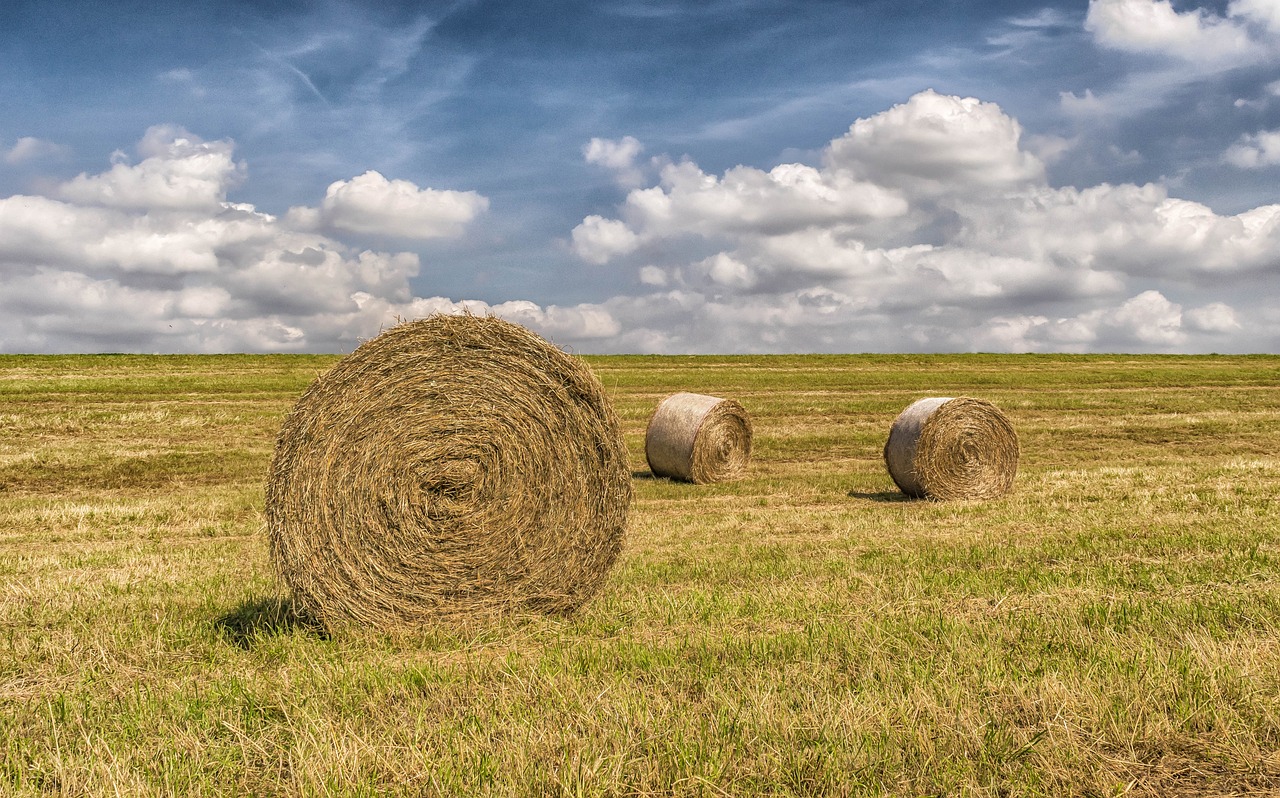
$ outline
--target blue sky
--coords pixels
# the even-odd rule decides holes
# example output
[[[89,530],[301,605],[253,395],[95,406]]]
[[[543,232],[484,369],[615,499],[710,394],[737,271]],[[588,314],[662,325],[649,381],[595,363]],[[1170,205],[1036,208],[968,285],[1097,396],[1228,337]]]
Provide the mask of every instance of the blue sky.
[[[1037,351],[1280,352],[1280,111],[1280,0],[1196,4],[1125,0],[1037,4],[725,0],[721,2],[187,3],[9,2],[0,7],[0,300],[0,351],[347,351],[396,319],[466,309],[503,315],[579,352]]]

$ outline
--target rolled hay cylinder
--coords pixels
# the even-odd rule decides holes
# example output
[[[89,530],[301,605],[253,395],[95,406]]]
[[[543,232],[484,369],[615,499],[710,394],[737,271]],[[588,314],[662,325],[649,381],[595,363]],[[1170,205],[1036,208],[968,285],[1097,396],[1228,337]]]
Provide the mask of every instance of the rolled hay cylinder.
[[[890,475],[902,492],[912,497],[942,499],[990,499],[1004,495],[1012,488],[1019,458],[1019,446],[1016,433],[1005,415],[994,404],[974,398],[933,397],[918,400],[905,409],[893,422],[883,455]]]
[[[681,392],[669,396],[658,405],[648,423],[645,441],[646,458],[653,475],[700,484],[731,480],[742,476],[749,461],[752,438],[752,424],[746,411],[738,401],[700,394]]]
[[[349,622],[381,628],[415,626],[441,618],[528,609],[550,612],[570,612],[595,594],[621,549],[632,490],[628,456],[618,419],[599,381],[584,363],[516,324],[489,317],[439,315],[395,326],[365,343],[312,383],[288,415],[279,434],[265,494],[272,559],[300,610],[326,626]]]

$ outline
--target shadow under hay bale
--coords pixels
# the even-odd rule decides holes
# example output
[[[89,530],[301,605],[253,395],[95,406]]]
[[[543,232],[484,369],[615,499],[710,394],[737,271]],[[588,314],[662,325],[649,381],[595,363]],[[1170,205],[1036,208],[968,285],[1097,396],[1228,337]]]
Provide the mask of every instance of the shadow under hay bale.
[[[316,620],[299,613],[292,600],[274,597],[247,601],[215,620],[215,626],[220,634],[238,647],[249,649],[254,640],[262,636],[290,634],[296,631],[310,632],[323,638],[328,636]]]
[[[752,434],[750,418],[741,404],[733,400],[698,394],[682,392],[669,396],[658,405],[648,423],[645,442],[646,458],[653,475],[701,484],[732,480],[744,475],[750,457]]]
[[[493,317],[435,316],[392,328],[364,344],[312,384],[288,416],[279,435],[267,488],[266,507],[273,560],[301,609],[326,624],[350,622],[378,627],[413,626],[448,617],[526,609],[548,612],[572,612],[596,592],[621,549],[632,488],[628,459],[619,421],[598,379],[584,364],[522,327]]]
[[[991,403],[971,398],[932,397],[917,401],[904,410],[894,421],[884,449],[884,457],[891,477],[904,494],[917,498],[950,499],[990,499],[1005,495],[1013,486],[1019,455],[1017,434],[1004,414]]]
[[[898,503],[911,501],[911,497],[907,496],[900,492],[894,491],[864,492],[851,491],[846,494],[849,498],[861,499],[881,503]]]

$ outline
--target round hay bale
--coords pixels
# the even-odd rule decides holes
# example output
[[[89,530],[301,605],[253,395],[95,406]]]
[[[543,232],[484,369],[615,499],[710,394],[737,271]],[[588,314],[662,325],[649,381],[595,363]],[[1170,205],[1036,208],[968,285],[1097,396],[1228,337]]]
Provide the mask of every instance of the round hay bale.
[[[646,459],[654,475],[701,484],[730,480],[740,477],[744,472],[750,457],[752,430],[750,419],[742,405],[734,400],[692,393],[683,392],[670,395],[658,405],[648,423],[645,442]]]
[[[379,627],[414,626],[436,618],[523,609],[567,613],[594,595],[620,551],[632,490],[628,457],[619,421],[600,383],[587,366],[520,326],[492,317],[439,315],[393,327],[358,348],[309,386],[286,419],[279,434],[265,497],[272,558],[301,610],[323,624],[351,622]]]
[[[894,421],[883,452],[890,475],[902,492],[910,496],[940,499],[988,499],[1002,496],[1011,489],[1016,473],[1019,451],[1017,435],[1006,416],[990,402],[972,398],[935,397],[922,399],[907,407]]]

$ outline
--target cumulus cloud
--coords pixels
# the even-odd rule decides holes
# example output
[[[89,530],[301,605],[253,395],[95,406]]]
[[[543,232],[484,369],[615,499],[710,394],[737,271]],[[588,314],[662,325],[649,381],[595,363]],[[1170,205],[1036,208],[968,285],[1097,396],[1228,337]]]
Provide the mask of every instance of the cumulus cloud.
[[[639,237],[623,222],[616,220],[609,220],[597,215],[587,216],[572,232],[572,248],[582,259],[595,264],[604,264],[615,256],[628,254],[636,249],[639,244]]]
[[[762,229],[780,233],[843,220],[871,220],[904,214],[908,205],[899,192],[888,190],[839,170],[823,171],[800,164],[783,164],[767,172],[743,165],[728,170],[722,178],[707,174],[690,161],[664,166],[658,186],[631,191],[622,210],[622,219],[613,220],[592,214],[572,231],[574,252],[591,263],[604,263],[617,256],[629,254],[645,244],[674,237],[736,235]]]
[[[1275,43],[1268,40],[1272,34],[1280,33],[1279,13],[1273,0],[1237,0],[1229,4],[1225,18],[1199,7],[1179,13],[1168,0],[1090,0],[1085,26],[1102,45],[1124,51],[1168,55],[1199,64],[1242,64],[1255,62],[1275,52]]]
[[[637,159],[644,149],[642,144],[633,136],[626,136],[618,140],[592,138],[583,149],[583,157],[589,163],[601,166],[611,171],[619,184],[628,188],[637,187],[644,182],[644,173],[637,163]]]
[[[1280,165],[1280,130],[1273,130],[1244,135],[1223,154],[1223,161],[1242,169],[1256,169]]]
[[[634,286],[636,291],[576,304],[539,304],[514,296],[490,303],[418,295],[419,254],[351,246],[342,236],[390,236],[397,240],[458,235],[488,204],[475,192],[435,190],[372,172],[335,182],[318,202],[277,217],[226,197],[246,173],[230,141],[205,141],[176,127],[151,128],[131,158],[119,153],[102,173],[79,175],[44,192],[0,197],[0,351],[345,351],[394,321],[439,312],[491,313],[512,319],[579,351],[699,352],[856,351],[1248,351],[1280,345],[1280,320],[1267,299],[1280,289],[1280,204],[1228,215],[1173,195],[1161,184],[1050,185],[1038,153],[1054,149],[1025,136],[1018,122],[993,103],[925,91],[877,114],[856,120],[808,163],[786,163],[765,169],[743,164],[713,174],[691,160],[653,159],[655,182],[628,190],[614,209],[588,215],[570,232],[567,248],[605,284]],[[626,166],[636,155],[601,144],[593,157],[602,165]],[[1261,137],[1242,139],[1267,158]]]
[[[6,288],[0,295],[0,351],[344,351],[397,319],[439,312],[476,312],[510,316],[538,330],[586,340],[617,333],[617,325],[604,309],[593,307],[541,307],[525,301],[494,305],[415,296],[409,281],[420,271],[419,256],[413,253],[357,250],[316,229],[258,211],[252,205],[228,202],[225,193],[244,174],[229,141],[206,142],[177,127],[150,128],[136,150],[142,158],[135,164],[118,152],[107,172],[80,175],[42,194],[0,197],[0,276]],[[334,184],[315,213],[329,227],[416,237],[456,234],[485,204],[473,192],[437,192],[368,173]]]
[[[834,172],[848,171],[878,184],[905,188],[916,197],[979,191],[1003,192],[1044,180],[1044,167],[1037,157],[1020,149],[1021,126],[995,105],[972,98],[945,96],[930,90],[915,95],[911,100],[871,117],[857,120],[845,135],[829,144],[825,159]]]
[[[651,286],[660,287],[668,285],[668,278],[666,273],[662,268],[651,265],[646,265],[641,268],[639,272],[639,278],[642,284]]]
[[[1184,315],[1185,322],[1189,329],[1200,332],[1217,333],[1229,333],[1243,328],[1233,308],[1221,302],[1214,302],[1202,307],[1190,309]]]
[[[1090,0],[1084,26],[1099,46],[1139,57],[1128,62],[1132,70],[1104,91],[1065,92],[1060,95],[1062,111],[1082,119],[1131,117],[1156,109],[1182,95],[1187,87],[1219,81],[1225,74],[1244,68],[1271,67],[1280,62],[1280,27],[1276,23],[1276,0],[1235,0],[1220,11],[1163,0]],[[1241,98],[1236,107],[1261,106],[1260,101]]]
[[[372,170],[349,180],[339,180],[329,186],[319,209],[291,208],[290,217],[299,226],[315,226],[336,231],[422,240],[456,236],[480,214],[488,209],[488,199],[476,192],[421,188],[406,180],[389,180],[378,172]]]
[[[60,145],[33,137],[21,137],[3,155],[4,162],[11,165],[16,165],[48,158],[59,158],[65,156],[68,152],[66,148]]]
[[[242,178],[243,166],[232,159],[233,143],[229,141],[205,142],[180,128],[172,126],[155,126],[148,130],[137,148],[144,160],[132,165],[125,154],[119,151],[112,156],[113,167],[107,172],[95,175],[83,173],[60,187],[59,197],[76,204],[125,209],[180,210],[214,210],[225,200],[226,191]]]
[[[1276,279],[1280,261],[1280,204],[1222,216],[1203,204],[1172,197],[1161,184],[1052,187],[1017,122],[994,104],[925,91],[892,108],[856,122],[823,150],[820,167],[787,163],[767,171],[744,166],[709,175],[691,161],[668,164],[656,186],[630,191],[613,218],[591,214],[572,233],[577,255],[603,268],[636,268],[641,284],[658,292],[603,303],[623,325],[618,345],[668,351],[690,346],[738,351],[900,349],[1082,350],[1101,348],[1172,351],[1190,348],[1221,349],[1241,328],[1241,312],[1224,299],[1185,311],[1167,296],[1189,290],[1247,293],[1251,284]]]
[[[582,304],[570,307],[549,306],[544,308],[530,301],[517,300],[486,306],[482,303],[472,303],[477,310],[490,313],[534,329],[556,341],[579,341],[616,337],[621,331],[621,324],[602,306],[591,304]]]
[[[978,333],[978,339],[991,349],[1019,351],[1169,351],[1184,347],[1195,333],[1208,333],[1207,341],[1215,340],[1215,335],[1234,332],[1242,328],[1233,309],[1221,302],[1186,310],[1155,290],[1147,290],[1117,305],[1093,309],[1072,317],[1052,319],[1042,316],[1007,316],[990,319]]]

